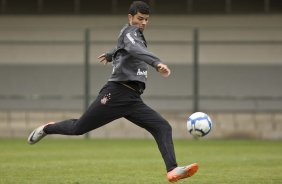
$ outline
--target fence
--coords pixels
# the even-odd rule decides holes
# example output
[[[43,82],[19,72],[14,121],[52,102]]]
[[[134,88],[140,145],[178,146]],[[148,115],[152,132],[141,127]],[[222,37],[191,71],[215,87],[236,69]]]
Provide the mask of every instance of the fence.
[[[197,28],[183,27],[153,27],[146,32],[150,49],[171,66],[173,73],[172,77],[164,82],[154,70],[150,72],[150,77],[144,99],[148,104],[165,114],[178,127],[185,121],[185,117],[191,112],[197,110],[213,113],[216,121],[222,122],[219,117],[232,116],[229,128],[238,122],[237,117],[247,124],[249,121],[254,122],[262,116],[274,124],[271,130],[277,132],[273,138],[281,138],[280,121],[282,105],[282,88],[280,84],[282,64],[281,60],[282,40],[281,28],[201,28]],[[38,122],[47,121],[46,117],[58,119],[68,118],[70,114],[78,116],[87,107],[89,103],[96,95],[110,73],[111,67],[96,65],[96,56],[114,47],[119,27],[105,28],[95,28],[87,29],[23,28],[0,28],[0,82],[1,86],[0,99],[0,107],[2,123],[1,135],[22,135],[19,130],[23,130],[24,134]],[[253,137],[267,138],[272,136],[266,136],[259,133],[251,133]],[[178,128],[176,135],[180,138],[185,137],[185,133],[180,133],[182,128]],[[128,136],[138,135],[130,131],[126,131]],[[103,137],[111,134],[103,132],[99,134]],[[243,113],[245,116],[254,118],[240,118]],[[37,113],[42,114],[41,118],[36,118]],[[124,120],[120,120],[122,125],[118,124],[124,127]],[[141,137],[147,137],[145,132]],[[255,124],[250,127],[258,128]],[[254,132],[263,132],[259,129]],[[25,123],[21,124],[23,118]],[[16,127],[17,131],[11,127]],[[218,133],[215,137],[220,137]]]

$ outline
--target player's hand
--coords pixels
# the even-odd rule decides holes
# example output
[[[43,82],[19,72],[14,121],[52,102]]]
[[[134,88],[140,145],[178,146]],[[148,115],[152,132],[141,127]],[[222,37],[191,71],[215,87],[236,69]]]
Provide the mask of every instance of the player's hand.
[[[157,65],[157,71],[160,72],[163,77],[167,77],[170,76],[171,72],[167,65],[161,63]]]
[[[108,62],[106,58],[106,54],[104,53],[102,54],[99,56],[98,55],[99,62],[103,63],[105,66]]]

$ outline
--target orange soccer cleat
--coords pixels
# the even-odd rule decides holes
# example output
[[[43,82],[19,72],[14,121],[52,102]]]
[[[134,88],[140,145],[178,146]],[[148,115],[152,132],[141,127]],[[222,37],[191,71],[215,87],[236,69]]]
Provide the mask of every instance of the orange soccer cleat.
[[[197,171],[199,167],[197,163],[195,163],[185,166],[181,167],[177,167],[167,173],[167,178],[169,182],[177,182],[178,180],[193,176]]]

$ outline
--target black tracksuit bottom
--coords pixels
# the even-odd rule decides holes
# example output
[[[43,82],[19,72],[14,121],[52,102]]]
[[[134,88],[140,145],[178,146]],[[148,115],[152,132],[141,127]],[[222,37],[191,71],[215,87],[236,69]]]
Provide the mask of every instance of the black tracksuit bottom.
[[[46,134],[76,135],[81,135],[100,127],[116,119],[123,117],[150,132],[156,141],[166,166],[167,171],[173,170],[177,166],[172,138],[172,129],[168,122],[158,113],[146,105],[141,98],[139,93],[121,84],[114,82],[108,82],[101,90],[98,96],[83,115],[78,119],[70,119],[48,125],[43,129]]]

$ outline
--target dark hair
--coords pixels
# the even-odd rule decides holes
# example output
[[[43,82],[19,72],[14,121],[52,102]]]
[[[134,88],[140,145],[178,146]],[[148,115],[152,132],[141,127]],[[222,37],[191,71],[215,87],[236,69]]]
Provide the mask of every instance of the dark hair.
[[[143,14],[150,14],[150,9],[148,4],[142,1],[133,1],[129,8],[128,13],[129,14],[131,14],[133,16],[139,12]]]

